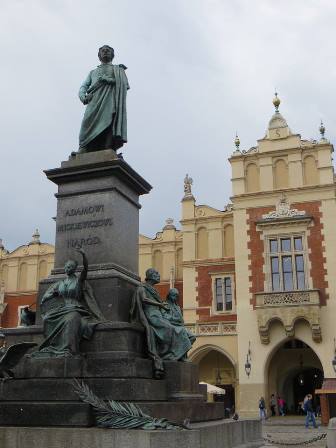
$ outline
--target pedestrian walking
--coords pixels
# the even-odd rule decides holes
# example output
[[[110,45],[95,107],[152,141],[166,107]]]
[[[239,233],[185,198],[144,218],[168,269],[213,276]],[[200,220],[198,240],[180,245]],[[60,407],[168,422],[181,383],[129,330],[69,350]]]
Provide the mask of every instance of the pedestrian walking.
[[[285,402],[283,398],[279,396],[278,395],[277,401],[278,403],[279,415],[284,416],[285,416]]]
[[[317,428],[316,420],[315,419],[313,406],[312,399],[312,395],[310,394],[307,395],[308,398],[305,403],[304,406],[306,414],[305,425],[306,428],[309,428],[309,422],[311,421],[314,428]]]
[[[266,406],[265,401],[263,397],[261,397],[259,401],[259,410],[260,420],[266,420]]]
[[[276,414],[276,399],[274,394],[271,395],[270,403],[270,407],[272,416],[275,416]]]

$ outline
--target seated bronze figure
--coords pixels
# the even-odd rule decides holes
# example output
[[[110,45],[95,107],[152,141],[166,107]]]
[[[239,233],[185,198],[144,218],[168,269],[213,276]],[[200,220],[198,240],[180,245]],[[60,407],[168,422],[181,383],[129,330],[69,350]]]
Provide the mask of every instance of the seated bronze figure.
[[[182,314],[176,319],[176,308],[173,309],[172,304],[164,302],[153,286],[160,282],[160,275],[156,270],[151,268],[146,271],[146,275],[145,282],[140,285],[137,289],[134,296],[131,311],[131,319],[140,321],[144,326],[146,333],[147,348],[148,356],[153,360],[154,368],[154,377],[161,378],[164,373],[163,360],[179,361],[185,361],[189,350],[196,338],[188,332],[184,326],[183,321]]]
[[[83,269],[78,277],[76,271],[78,264],[76,261],[72,260],[67,261],[64,269],[66,274],[66,278],[53,284],[44,294],[41,301],[41,313],[44,323],[44,333],[45,339],[36,352],[31,355],[34,357],[72,357],[80,354],[80,342],[83,338],[88,340],[92,337],[95,327],[99,322],[104,321],[104,317],[98,307],[94,297],[92,289],[86,280],[88,269],[88,262],[84,251],[80,249],[83,260]]]

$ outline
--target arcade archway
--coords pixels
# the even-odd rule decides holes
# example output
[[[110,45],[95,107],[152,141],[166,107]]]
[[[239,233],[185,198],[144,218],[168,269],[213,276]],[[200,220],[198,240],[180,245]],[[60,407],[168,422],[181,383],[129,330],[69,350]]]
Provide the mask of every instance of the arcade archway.
[[[323,370],[321,362],[315,352],[306,344],[300,340],[296,339],[291,339],[283,343],[273,354],[267,367],[268,393],[268,400],[273,393],[276,396],[281,396],[286,401],[287,414],[299,414],[301,411],[301,404],[305,396],[309,393],[313,395],[315,401],[319,400],[315,395],[314,391],[322,386],[323,378]]]
[[[208,346],[206,347],[202,347],[192,354],[190,358],[193,362],[197,363],[199,367],[199,381],[211,384],[221,388],[225,390],[225,395],[215,395],[212,397],[214,401],[223,401],[225,408],[233,409],[235,405],[235,394],[236,378],[235,367],[228,355],[224,354],[222,350],[213,346]]]

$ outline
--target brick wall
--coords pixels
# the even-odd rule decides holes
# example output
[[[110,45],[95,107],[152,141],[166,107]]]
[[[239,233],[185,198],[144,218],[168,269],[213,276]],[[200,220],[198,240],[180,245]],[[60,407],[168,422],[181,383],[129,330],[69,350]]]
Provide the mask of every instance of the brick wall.
[[[7,305],[1,318],[1,326],[4,328],[8,328],[17,327],[18,323],[18,307],[21,306],[35,304],[37,295],[35,292],[35,294],[19,295],[11,295],[9,296],[5,294],[5,298],[4,301]],[[35,310],[36,305],[32,305],[31,309]]]
[[[162,299],[165,300],[167,295],[170,288],[170,283],[166,283],[162,282],[154,286],[157,291]],[[182,309],[183,307],[183,281],[179,280],[181,281],[175,281],[175,283],[174,287],[179,290],[179,305]]]

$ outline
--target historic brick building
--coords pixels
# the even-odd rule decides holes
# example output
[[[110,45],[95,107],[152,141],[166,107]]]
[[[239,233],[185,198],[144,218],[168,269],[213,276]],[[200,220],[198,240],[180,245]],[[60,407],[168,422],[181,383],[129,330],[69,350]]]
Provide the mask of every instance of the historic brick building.
[[[197,205],[191,190],[191,179],[187,176],[185,180],[185,194],[182,200],[181,230],[176,230],[171,222],[153,239],[140,236],[140,263],[142,276],[146,268],[152,265],[163,273],[161,288],[174,283],[170,274],[177,271],[176,280],[183,281],[183,306],[185,320],[188,326],[198,337],[189,357],[200,364],[201,381],[223,386],[229,392],[225,399],[230,405],[234,399],[241,415],[249,416],[258,414],[258,398],[263,395],[267,401],[272,393],[285,397],[289,412],[295,412],[304,396],[320,388],[324,378],[331,380],[336,376],[332,366],[334,354],[334,316],[336,304],[336,282],[334,272],[336,261],[336,208],[334,170],[332,163],[333,145],[324,137],[325,129],[321,124],[319,140],[307,141],[291,131],[286,121],[278,110],[280,102],[276,95],[274,100],[275,112],[268,124],[266,135],[248,150],[241,150],[238,136],[235,141],[236,149],[229,160],[232,172],[232,202],[223,211],[204,205]],[[322,406],[327,404],[324,396]]]

